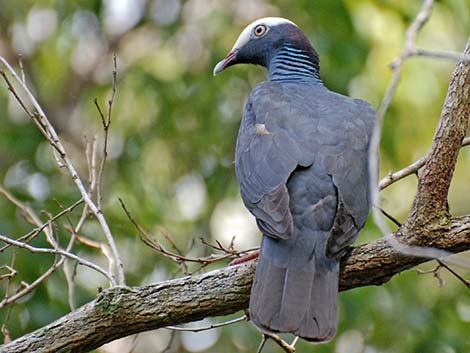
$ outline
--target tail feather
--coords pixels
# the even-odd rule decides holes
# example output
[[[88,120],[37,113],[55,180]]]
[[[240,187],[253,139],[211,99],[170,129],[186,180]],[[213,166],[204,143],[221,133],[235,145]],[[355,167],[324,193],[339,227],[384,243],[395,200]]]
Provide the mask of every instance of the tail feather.
[[[305,260],[307,262],[304,267],[298,267],[298,260],[293,267],[291,262],[276,261],[275,254],[270,253],[273,248],[265,243],[277,240],[267,239],[262,246],[250,299],[250,314],[252,322],[264,332],[288,332],[310,341],[319,342],[328,341],[335,335],[338,320],[337,316],[338,278],[339,264],[337,260],[328,259],[325,255],[321,256],[317,255]]]
[[[250,298],[250,315],[252,322],[259,323],[259,327],[269,331],[268,326],[271,326],[273,321],[277,318],[277,313],[279,313],[281,308],[281,302],[278,300],[266,300],[266,298],[277,297],[281,295],[284,285],[285,269],[277,268],[275,266],[271,266],[267,261],[259,261],[256,272],[264,274],[262,280],[256,280],[260,277],[255,274],[255,280],[252,291],[253,293],[256,287],[256,295],[251,295]],[[251,308],[257,308],[254,312]]]
[[[295,334],[308,340],[321,342],[330,340],[335,336],[338,322],[337,302],[338,300],[338,283],[339,263],[331,268],[318,268],[315,272],[312,289],[308,316],[306,316],[300,330]]]

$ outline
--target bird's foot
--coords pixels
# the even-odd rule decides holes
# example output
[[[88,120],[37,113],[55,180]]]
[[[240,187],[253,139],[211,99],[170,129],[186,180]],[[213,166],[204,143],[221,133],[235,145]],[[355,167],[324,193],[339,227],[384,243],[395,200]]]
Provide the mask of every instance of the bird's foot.
[[[259,250],[256,250],[256,251],[235,259],[230,262],[229,265],[230,266],[237,265],[254,259],[258,257],[259,255]]]

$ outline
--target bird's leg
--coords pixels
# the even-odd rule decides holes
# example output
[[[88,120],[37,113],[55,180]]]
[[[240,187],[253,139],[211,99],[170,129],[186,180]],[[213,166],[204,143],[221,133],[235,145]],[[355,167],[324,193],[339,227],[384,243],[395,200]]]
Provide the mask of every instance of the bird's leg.
[[[229,265],[230,266],[237,265],[254,259],[258,257],[259,255],[259,250],[256,250],[256,251],[235,259],[230,262]]]

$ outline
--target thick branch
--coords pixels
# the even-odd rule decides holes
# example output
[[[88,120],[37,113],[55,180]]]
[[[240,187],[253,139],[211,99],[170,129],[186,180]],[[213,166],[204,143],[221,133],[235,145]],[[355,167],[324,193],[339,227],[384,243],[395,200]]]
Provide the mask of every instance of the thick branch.
[[[206,317],[230,314],[248,307],[249,295],[256,262],[224,268],[196,276],[182,278],[140,287],[115,287],[100,293],[96,299],[46,326],[1,347],[3,353],[13,352],[17,353],[37,351],[45,352],[87,352],[115,339],[140,332],[193,321]],[[344,290],[367,285],[380,285],[389,280],[396,274],[427,260],[404,255],[394,249],[384,238],[353,248],[343,262],[340,277],[340,289]],[[451,220],[448,224],[431,227],[419,238],[427,240],[420,245],[430,245],[453,252],[458,252],[470,249],[470,216]]]
[[[457,65],[450,82],[446,99],[441,114],[441,118],[433,140],[431,151],[419,179],[418,190],[410,215],[406,223],[407,228],[428,224],[431,217],[435,219],[448,217],[447,202],[447,197],[459,151],[467,130],[470,113],[470,62],[460,61]],[[470,38],[463,53],[470,54]]]

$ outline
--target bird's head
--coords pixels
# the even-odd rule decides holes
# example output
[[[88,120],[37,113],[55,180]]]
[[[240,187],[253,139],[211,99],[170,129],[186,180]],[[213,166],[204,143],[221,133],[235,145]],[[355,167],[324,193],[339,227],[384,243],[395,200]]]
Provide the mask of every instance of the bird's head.
[[[293,55],[304,56],[304,58],[312,62],[318,71],[319,67],[319,60],[318,55],[301,29],[291,21],[284,18],[276,17],[266,17],[255,21],[249,25],[242,31],[228,55],[215,66],[213,73],[215,75],[227,68],[236,64],[247,63],[259,65],[263,66],[269,69],[271,60],[279,54],[282,49],[288,48]]]

